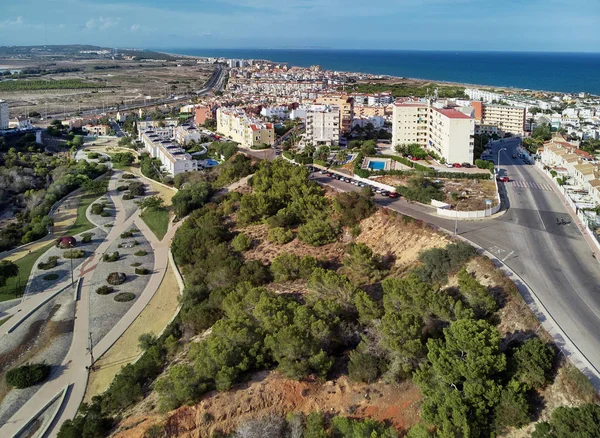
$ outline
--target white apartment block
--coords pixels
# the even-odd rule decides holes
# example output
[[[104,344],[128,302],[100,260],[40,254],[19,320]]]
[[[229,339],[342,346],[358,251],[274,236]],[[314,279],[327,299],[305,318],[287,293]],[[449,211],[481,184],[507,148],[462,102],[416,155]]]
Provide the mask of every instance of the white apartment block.
[[[225,136],[229,137],[243,147],[250,148],[253,146],[258,146],[264,144],[273,145],[275,141],[274,125],[271,123],[265,123],[260,120],[252,118],[245,113],[242,109],[234,108],[219,108],[217,111],[217,131]]]
[[[408,101],[395,103],[393,110],[392,123],[393,124],[392,141],[393,146],[416,143],[426,149],[434,151],[449,163],[473,163],[473,153],[474,147],[473,138],[475,127],[474,118],[453,108],[436,108],[429,102]]]
[[[490,103],[494,101],[499,101],[504,98],[501,94],[475,88],[465,88],[465,94],[472,100],[481,101],[485,102]]]
[[[266,117],[275,117],[281,119],[287,118],[288,114],[289,114],[289,110],[287,107],[283,106],[276,106],[274,107],[263,107],[261,110],[261,116]]]
[[[482,125],[496,125],[500,131],[517,135],[522,135],[525,131],[526,109],[512,106],[484,104],[483,107]]]
[[[196,128],[189,125],[180,125],[175,128],[174,133],[174,137],[176,142],[181,145],[187,145],[191,141],[201,141],[201,132]]]
[[[174,119],[168,119],[164,120],[151,121],[149,120],[144,121],[140,120],[137,121],[138,136],[138,140],[142,140],[142,134],[147,131],[151,130],[165,139],[170,139],[174,138],[175,133],[175,129],[178,125],[178,121]]]
[[[9,111],[8,102],[4,101],[5,100],[0,100],[0,129],[8,129],[9,125]]]
[[[318,145],[337,145],[339,142],[341,128],[340,119],[340,110],[338,106],[322,105],[313,105],[306,111],[306,138],[307,144]]]
[[[160,160],[162,169],[166,171],[171,177],[181,173],[198,170],[198,163],[187,153],[181,148],[170,141],[162,138],[150,129],[142,134],[142,141],[147,152],[154,158]]]

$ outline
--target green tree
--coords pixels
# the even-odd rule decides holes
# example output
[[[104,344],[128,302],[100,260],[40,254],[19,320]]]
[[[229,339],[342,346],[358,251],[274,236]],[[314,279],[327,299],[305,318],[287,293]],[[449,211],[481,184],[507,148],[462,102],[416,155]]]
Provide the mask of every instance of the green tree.
[[[587,404],[577,407],[559,407],[553,411],[549,422],[538,423],[534,432],[531,438],[573,438],[577,437],[588,438],[596,437],[600,436],[600,406],[595,404]]]
[[[369,192],[369,196],[365,196],[363,193],[353,192],[344,192],[337,195],[334,199],[333,205],[341,225],[346,226],[351,226],[357,224],[362,220],[370,216],[376,209],[374,201],[370,196],[370,190]]]
[[[343,259],[344,270],[348,277],[358,284],[364,284],[378,281],[383,277],[384,273],[382,269],[382,261],[381,256],[374,254],[370,248],[363,243],[350,243]]]
[[[493,312],[497,309],[497,303],[493,296],[489,292],[487,288],[477,281],[478,280],[463,267],[457,276],[459,288],[461,293],[466,299],[469,304],[475,311],[477,315],[485,316]]]
[[[11,278],[19,276],[19,269],[18,265],[11,261],[7,260],[2,260],[0,263],[0,287],[5,286],[8,279]]]
[[[513,379],[524,384],[526,388],[535,390],[543,388],[549,382],[549,373],[551,369],[555,354],[552,348],[543,343],[537,336],[529,339],[515,349],[509,362],[509,367],[513,372]]]
[[[334,226],[329,220],[320,220],[314,219],[299,227],[298,238],[304,242],[312,246],[321,246],[329,243],[333,243],[337,238],[339,231],[338,227]]]
[[[239,233],[232,239],[231,244],[233,249],[239,252],[244,252],[251,248],[252,244],[252,239],[243,233]]]
[[[474,320],[467,319],[456,321],[444,330],[444,340],[430,339],[427,344],[429,363],[423,364],[413,377],[423,393],[424,398],[422,409],[424,419],[436,425],[441,436],[477,436],[487,434],[490,429],[489,419],[492,408],[499,403],[502,389],[498,379],[500,373],[506,368],[506,358],[499,348],[501,338],[497,329],[484,320]]]

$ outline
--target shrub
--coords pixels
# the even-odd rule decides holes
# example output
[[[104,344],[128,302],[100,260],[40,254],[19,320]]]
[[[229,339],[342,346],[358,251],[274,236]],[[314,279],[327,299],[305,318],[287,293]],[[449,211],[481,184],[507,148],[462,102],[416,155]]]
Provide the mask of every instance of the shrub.
[[[106,253],[103,255],[102,260],[105,262],[114,262],[118,260],[119,260],[120,255],[119,252],[115,252],[111,254],[110,255]]]
[[[80,249],[72,249],[63,252],[63,257],[69,259],[76,259],[83,258],[85,255],[85,251],[84,251]]]
[[[112,293],[114,290],[114,288],[110,286],[104,285],[98,288],[97,288],[95,292],[100,295],[106,295]]]
[[[149,253],[147,251],[143,250],[139,250],[134,253],[135,256],[139,256],[140,257],[145,256]]]
[[[92,240],[92,236],[93,238],[94,233],[87,232],[89,233],[84,233],[81,235],[83,244],[84,243],[90,243]]]
[[[139,267],[135,269],[135,273],[139,275],[147,275],[151,273],[150,269],[144,268]]]
[[[132,263],[130,266],[133,267],[137,267],[141,266],[141,263],[137,262]]]
[[[100,156],[100,154],[96,152],[88,152],[87,155],[88,158],[91,159],[98,159]]]
[[[252,243],[252,239],[246,235],[242,233],[241,233],[237,235],[232,239],[231,244],[233,249],[239,252],[243,252],[251,248]]]
[[[134,195],[132,195],[132,194],[128,192],[123,195],[123,200],[130,200],[134,199]]]
[[[282,244],[286,244],[294,239],[294,234],[292,231],[282,227],[276,227],[270,229],[268,233],[268,240],[275,243]]]
[[[145,185],[142,183],[138,181],[133,181],[128,185],[128,189],[131,194],[135,196],[143,196],[145,193]]]
[[[295,254],[285,253],[275,257],[271,265],[271,271],[276,282],[287,281],[303,278],[307,279],[312,273],[317,266],[317,261],[314,257],[308,256],[301,258]]]
[[[119,285],[123,284],[126,280],[126,274],[118,272],[114,272],[109,274],[107,278],[107,282],[111,285]]]
[[[115,294],[114,300],[118,302],[127,302],[132,300],[135,298],[135,294],[127,292],[123,292],[116,295]]]
[[[122,192],[122,191],[126,191],[128,188],[128,186],[126,185],[121,185],[117,187],[117,191]]]
[[[101,203],[93,203],[91,207],[91,213],[97,215],[99,215],[103,213],[104,212],[105,204]]]
[[[494,162],[486,160],[477,159],[476,161],[475,159],[475,165],[477,168],[490,170],[492,173],[494,170]]]
[[[42,382],[50,375],[51,368],[48,364],[29,364],[8,371],[6,374],[6,380],[7,384],[16,388],[26,388]]]
[[[377,379],[379,372],[379,362],[377,358],[367,353],[363,353],[356,351],[351,351],[349,356],[348,371],[350,379],[360,382],[369,383],[373,382]]]
[[[120,238],[125,239],[125,238],[129,238],[133,237],[134,233],[132,230],[129,230],[122,233],[121,232]]]
[[[43,277],[43,279],[47,281],[51,281],[55,280],[59,278],[59,276],[60,275],[52,273],[54,274],[49,274]]]
[[[125,173],[122,175],[122,179],[134,179],[137,177],[134,175],[129,173]]]
[[[356,192],[346,192],[338,194],[335,198],[333,204],[342,226],[350,226],[358,224],[360,221],[370,216],[376,210],[375,203],[371,197],[371,193],[369,190],[368,195]]]
[[[326,220],[320,220],[316,219],[308,222],[300,227],[298,235],[299,239],[312,246],[320,246],[334,242],[337,238],[339,232],[339,228],[331,224],[331,222]]]
[[[440,201],[444,201],[445,195],[441,188],[441,184],[434,182],[427,178],[417,176],[410,178],[408,186],[397,186],[397,192],[409,200],[419,202],[425,204],[430,204],[433,199]]]
[[[99,215],[102,217],[110,217],[112,216],[110,212],[106,211],[104,211]]]
[[[45,270],[47,270],[53,268],[57,266],[57,262],[59,258],[58,256],[50,256],[46,262],[42,262],[38,263],[38,269]]]

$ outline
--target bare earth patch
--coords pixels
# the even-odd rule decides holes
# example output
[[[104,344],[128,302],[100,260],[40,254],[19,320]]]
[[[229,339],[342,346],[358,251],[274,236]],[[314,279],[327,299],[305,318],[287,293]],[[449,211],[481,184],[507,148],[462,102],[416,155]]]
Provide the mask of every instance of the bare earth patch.
[[[413,264],[416,260],[420,251],[434,248],[445,247],[450,241],[447,237],[434,231],[427,226],[418,221],[405,222],[401,216],[387,210],[379,209],[376,213],[360,223],[361,233],[356,240],[367,245],[376,253],[386,256],[393,256],[395,260],[395,265],[399,267]]]
[[[199,404],[180,408],[168,414],[166,418],[158,414],[132,416],[121,423],[113,436],[121,438],[143,438],[145,430],[157,423],[165,425],[166,437],[208,437],[215,431],[220,430],[226,433],[232,431],[241,423],[270,414],[284,415],[288,412],[303,412],[307,414],[313,411],[321,411],[329,415],[341,415],[356,418],[373,418],[379,421],[387,421],[402,433],[420,420],[420,410],[421,395],[417,387],[409,381],[394,385],[388,385],[380,382],[368,385],[352,383],[346,376],[322,383],[315,380],[295,381],[284,378],[277,372],[260,372],[249,383],[237,386],[231,391],[219,393],[213,392],[207,394]]]

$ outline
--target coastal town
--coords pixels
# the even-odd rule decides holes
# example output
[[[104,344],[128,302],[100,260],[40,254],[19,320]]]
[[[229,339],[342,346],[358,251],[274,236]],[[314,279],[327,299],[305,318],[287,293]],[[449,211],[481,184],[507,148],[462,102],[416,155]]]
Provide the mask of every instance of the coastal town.
[[[71,106],[55,112],[23,91],[0,91],[0,150],[3,154],[2,192],[8,201],[0,217],[2,266],[17,267],[0,271],[0,376],[10,368],[43,364],[44,377],[28,386],[0,383],[0,436],[75,436],[88,424],[121,437],[176,436],[184,430],[195,436],[233,432],[256,411],[273,416],[285,413],[275,400],[291,397],[290,382],[305,380],[289,410],[327,409],[333,393],[338,397],[331,419],[353,414],[363,421],[375,410],[379,421],[402,433],[420,425],[422,396],[410,377],[425,360],[426,341],[462,320],[498,316],[505,345],[523,345],[523,332],[542,345],[532,355],[546,355],[538,383],[501,383],[514,399],[544,388],[556,399],[572,397],[571,406],[597,399],[600,353],[587,334],[595,325],[593,307],[582,310],[582,325],[575,323],[566,307],[585,308],[577,291],[592,290],[600,277],[600,96],[439,82],[356,72],[332,71],[318,65],[302,67],[269,60],[164,55],[165,59],[148,57],[137,51],[78,49],[77,56],[99,62],[143,63],[171,73],[179,68],[203,78],[172,81],[159,94],[147,95],[139,83],[118,90],[143,98],[100,103],[116,90],[75,70],[51,81],[83,81],[86,108],[69,95]],[[551,407],[523,406],[526,417],[494,428],[534,431],[530,408],[544,413],[535,419],[550,420]],[[423,308],[401,295],[380,305],[371,295],[389,297],[395,280],[398,290],[423,295]],[[37,80],[22,71],[1,75],[0,85]],[[276,351],[289,338],[299,346],[310,343],[310,354]],[[435,300],[441,290],[459,297],[445,314]],[[235,349],[252,338],[257,357],[269,350],[264,363]],[[411,321],[393,322],[392,307],[411,307]],[[298,326],[288,332],[269,333],[289,320]],[[403,414],[392,409],[397,398],[406,396]],[[273,365],[282,374],[253,376]],[[339,344],[323,338],[347,330]],[[320,393],[318,402],[303,404],[307,394]],[[248,325],[241,336],[226,324]],[[50,172],[59,183],[41,188]],[[189,365],[195,361],[202,376],[196,380]],[[570,395],[575,379],[586,390]],[[315,291],[321,294],[315,304],[307,296]],[[406,352],[404,342],[413,342],[415,352]],[[157,424],[165,434],[149,435]],[[564,257],[566,275],[556,263]],[[460,260],[453,269],[450,251]],[[493,378],[510,372],[499,367]],[[268,403],[250,397],[258,392]],[[559,377],[548,379],[552,366]],[[298,328],[310,319],[311,329]],[[571,298],[559,293],[573,289]]]

